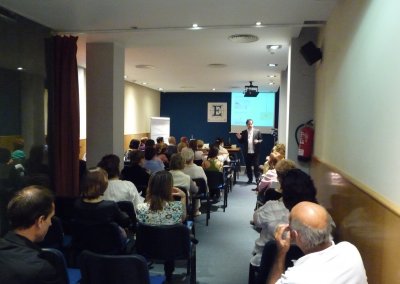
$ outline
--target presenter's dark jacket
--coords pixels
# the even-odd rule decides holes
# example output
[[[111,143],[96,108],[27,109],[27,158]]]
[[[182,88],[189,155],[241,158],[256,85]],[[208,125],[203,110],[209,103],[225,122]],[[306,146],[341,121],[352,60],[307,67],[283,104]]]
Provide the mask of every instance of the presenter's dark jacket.
[[[254,140],[262,140],[262,136],[260,131],[257,129],[253,128],[253,137],[252,142],[253,140],[253,147],[255,155],[260,153],[261,143],[258,143],[254,144]],[[248,153],[248,130],[246,129],[241,132],[241,139],[238,139],[238,140],[242,145],[243,143],[243,153],[246,154]]]
[[[41,248],[26,238],[9,231],[0,242],[0,283],[9,284],[68,284],[56,273],[56,269],[45,259],[41,258]]]

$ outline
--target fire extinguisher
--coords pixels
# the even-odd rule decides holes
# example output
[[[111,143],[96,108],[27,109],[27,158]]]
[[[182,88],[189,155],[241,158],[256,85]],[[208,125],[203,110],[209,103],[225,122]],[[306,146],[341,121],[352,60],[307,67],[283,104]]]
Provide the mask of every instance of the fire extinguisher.
[[[297,128],[295,132],[296,141],[298,145],[298,155],[297,157],[299,161],[304,161],[306,162],[311,160],[313,147],[314,131],[313,120],[311,120],[303,124],[299,125]]]

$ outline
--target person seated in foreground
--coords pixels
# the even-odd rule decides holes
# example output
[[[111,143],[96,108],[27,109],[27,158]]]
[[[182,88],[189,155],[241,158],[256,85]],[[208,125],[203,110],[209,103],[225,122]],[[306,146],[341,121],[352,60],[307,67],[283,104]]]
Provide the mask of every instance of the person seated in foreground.
[[[55,210],[53,194],[47,189],[39,186],[31,186],[18,191],[8,204],[7,212],[10,224],[12,230],[7,233],[0,241],[0,282],[10,284],[26,284],[30,283],[41,284],[66,284],[54,266],[42,256],[41,249],[37,244],[45,238],[48,230],[52,223],[51,219],[54,215]]]
[[[93,225],[113,222],[117,224],[121,227],[121,235],[126,238],[126,233],[124,229],[131,225],[131,220],[128,215],[120,210],[116,202],[109,200],[104,200],[103,195],[108,185],[108,176],[106,171],[99,167],[93,169],[89,169],[83,179],[81,186],[81,198],[77,199],[74,205],[76,221],[80,224],[85,225]]]
[[[333,243],[331,235],[333,222],[331,217],[325,208],[317,204],[309,202],[301,202],[292,208],[289,219],[289,224],[285,224],[279,225],[275,233],[275,239],[277,243],[278,250],[277,257],[267,281],[266,284],[285,283],[308,283],[346,284],[348,283],[359,284],[363,284],[367,283],[367,277],[361,256],[357,248],[351,243],[344,241],[337,244]],[[288,268],[285,272],[284,263],[286,254],[289,249],[291,242],[295,242],[298,247],[303,251],[305,255],[296,261],[293,267]]]
[[[142,196],[145,196],[145,192],[149,181],[150,175],[144,167],[143,167],[145,159],[144,158],[144,153],[141,151],[134,151],[130,153],[130,164],[125,166],[122,170],[121,174],[121,178],[128,181],[132,182],[141,193],[142,191]]]
[[[138,205],[137,216],[139,222],[151,225],[170,225],[182,223],[186,220],[186,202],[185,193],[181,190],[179,188],[173,187],[173,178],[170,172],[166,171],[160,171],[151,175],[150,179],[145,203]],[[167,284],[171,281],[173,271],[175,266],[173,260],[171,261],[165,261],[164,266]],[[181,201],[174,201],[174,196],[179,197]],[[169,244],[167,239],[165,245]]]
[[[288,169],[280,178],[281,182],[282,198],[278,200],[271,200],[267,202],[253,213],[253,221],[256,226],[261,228],[260,237],[255,242],[255,246],[253,250],[253,256],[250,261],[253,266],[260,266],[260,262],[265,244],[269,241],[274,240],[274,233],[278,224],[288,223],[289,211],[298,203],[304,201],[308,201],[317,203],[316,194],[317,192],[313,182],[309,175],[298,169]]]
[[[105,191],[103,196],[104,200],[111,200],[116,202],[121,201],[131,201],[136,211],[138,204],[143,203],[144,199],[145,198],[141,197],[137,189],[133,183],[129,181],[119,179],[120,172],[119,167],[120,161],[119,157],[113,154],[111,154],[103,157],[97,166],[103,169],[107,172],[108,176],[108,185]]]

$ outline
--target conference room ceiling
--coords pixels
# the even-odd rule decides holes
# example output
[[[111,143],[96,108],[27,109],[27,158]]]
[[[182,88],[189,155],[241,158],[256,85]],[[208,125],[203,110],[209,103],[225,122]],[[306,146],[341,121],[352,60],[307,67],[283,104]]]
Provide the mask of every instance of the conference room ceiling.
[[[303,27],[320,25],[327,20],[335,4],[336,0],[185,0],[36,0],[0,0],[1,6],[52,29],[60,34],[69,34],[78,36],[78,65],[86,67],[86,43],[97,42],[114,42],[125,48],[125,70],[126,80],[157,90],[168,92],[221,92],[243,91],[245,86],[251,81],[259,87],[259,91],[275,91],[279,88],[281,71],[286,69],[290,40],[298,36]],[[233,35],[252,35],[258,37],[257,41],[247,43],[239,42],[253,39],[250,37],[234,37],[234,41],[228,38]],[[273,51],[267,50],[267,45],[281,45],[280,49]],[[199,29],[192,28],[192,24],[198,24]],[[279,64],[275,67],[269,67],[270,63]],[[256,26],[256,22],[260,22],[261,26]]]

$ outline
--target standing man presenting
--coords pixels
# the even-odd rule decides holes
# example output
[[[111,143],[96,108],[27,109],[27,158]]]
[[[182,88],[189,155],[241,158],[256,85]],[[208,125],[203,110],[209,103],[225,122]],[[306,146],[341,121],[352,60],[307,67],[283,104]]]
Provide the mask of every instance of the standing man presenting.
[[[253,172],[254,170],[254,175],[256,181],[260,175],[259,172],[258,165],[260,149],[262,140],[261,132],[257,129],[253,128],[253,119],[247,119],[246,122],[247,129],[241,132],[236,134],[236,136],[241,144],[243,144],[244,148],[245,161],[246,167],[246,171],[248,178],[247,184],[251,184],[253,180]]]

